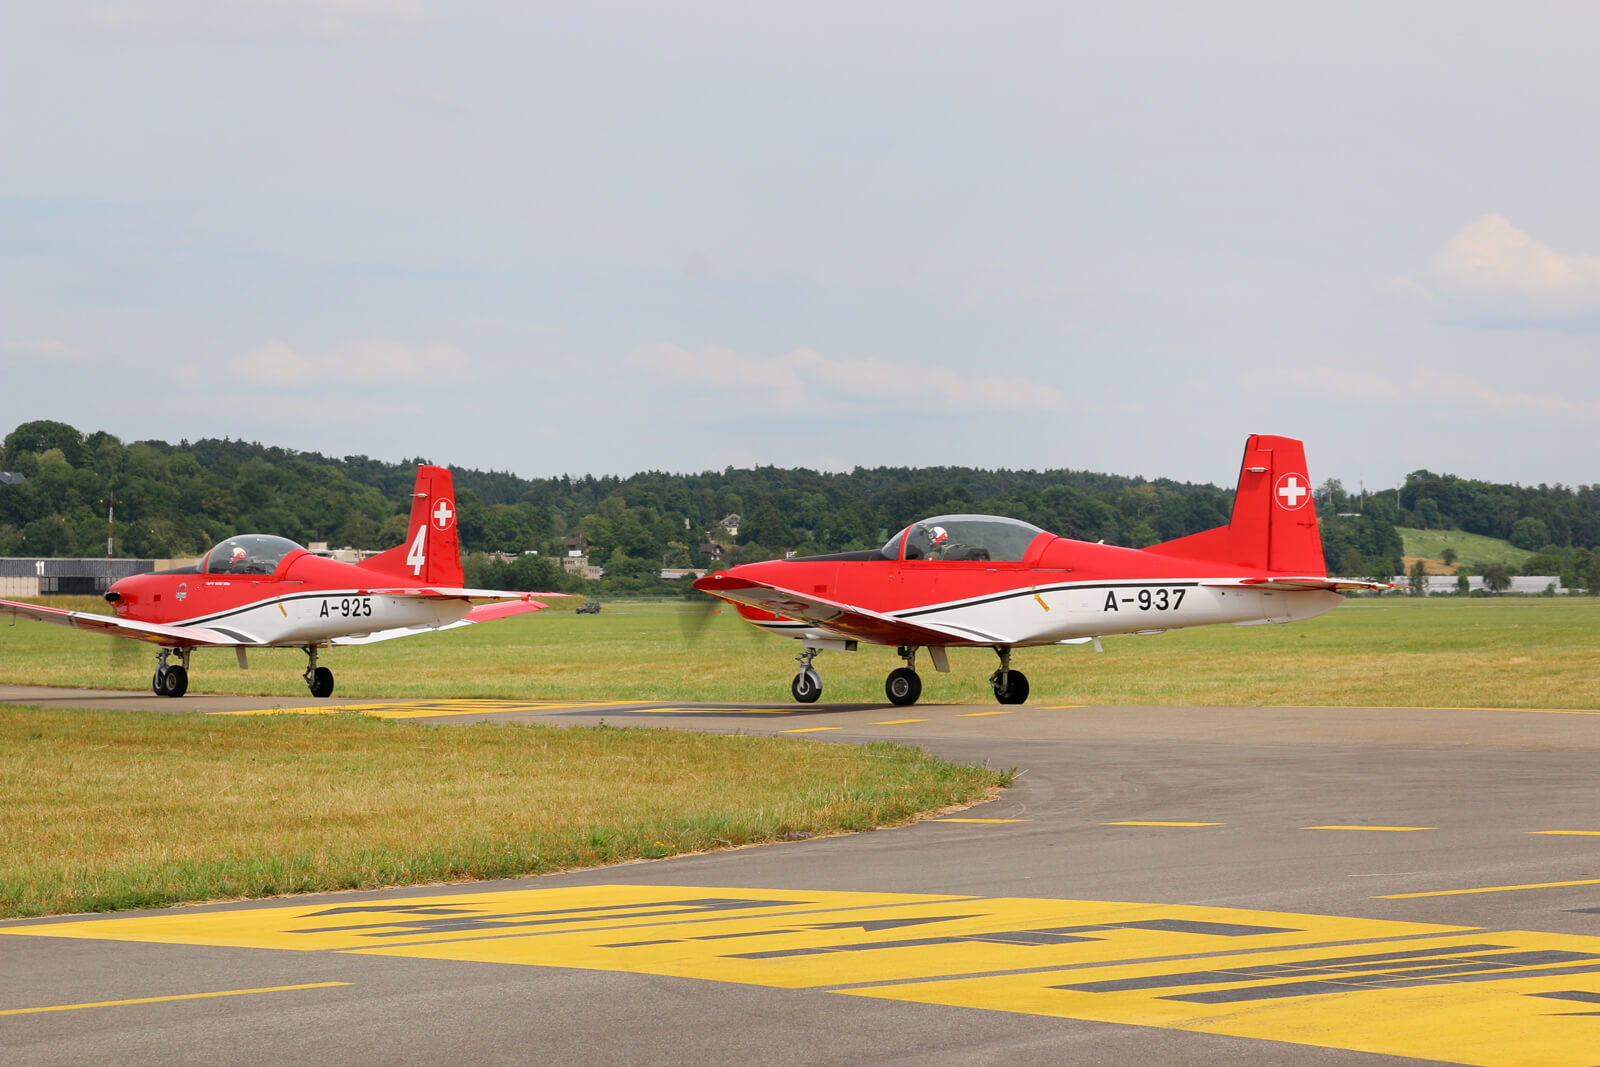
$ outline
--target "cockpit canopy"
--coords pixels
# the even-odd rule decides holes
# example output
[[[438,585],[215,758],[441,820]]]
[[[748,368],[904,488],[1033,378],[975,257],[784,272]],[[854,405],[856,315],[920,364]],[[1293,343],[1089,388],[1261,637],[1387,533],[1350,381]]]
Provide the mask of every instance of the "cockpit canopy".
[[[1021,561],[1033,539],[1046,531],[1023,521],[996,516],[959,514],[932,517],[910,525],[886,542],[881,551],[885,558],[912,560],[931,559],[984,561]]]
[[[288,539],[271,535],[249,534],[232,537],[218,544],[207,553],[201,568],[204,573],[235,575],[255,574],[266,575],[272,574],[284,557],[303,547]]]

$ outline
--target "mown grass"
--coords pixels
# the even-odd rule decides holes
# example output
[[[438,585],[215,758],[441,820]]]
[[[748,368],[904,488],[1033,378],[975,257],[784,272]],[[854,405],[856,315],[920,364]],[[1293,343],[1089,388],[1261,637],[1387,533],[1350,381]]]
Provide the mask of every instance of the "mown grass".
[[[1031,679],[1030,704],[1126,704],[1431,706],[1594,708],[1600,700],[1600,598],[1417,598],[1394,596],[1354,599],[1320,618],[1281,626],[1207,627],[1155,636],[1106,638],[1104,655],[1083,646],[1018,650],[1013,663]],[[578,616],[564,606],[524,617],[370,646],[326,651],[322,659],[337,675],[334,705],[346,698],[460,697],[788,702],[797,643],[755,632],[730,610],[697,618],[698,608],[678,603],[609,603],[598,616]],[[0,617],[0,682],[146,689],[154,654],[144,648],[77,632]],[[305,658],[297,649],[251,652],[251,671],[239,673],[231,650],[201,650],[193,657],[190,690],[310,698],[300,677]],[[884,702],[883,679],[898,662],[890,649],[864,645],[857,653],[825,653],[815,662],[824,679],[823,702]],[[950,674],[937,674],[923,656],[924,702],[993,703],[986,680],[998,661],[988,649],[953,649]]]
[[[926,813],[979,801],[1009,780],[1007,774],[937,760],[918,750],[886,744],[857,747],[790,739],[697,734],[679,731],[493,724],[442,727],[378,721],[357,716],[220,718],[0,706],[0,792],[8,806],[0,827],[0,916],[115,910],[206,900],[517,876],[903,823]]]
[[[1507,541],[1457,530],[1430,530],[1396,527],[1403,540],[1403,554],[1408,558],[1421,558],[1443,562],[1441,558],[1445,548],[1453,548],[1457,555],[1456,562],[1450,569],[1464,565],[1470,569],[1501,562],[1519,570],[1534,553],[1515,547]]]

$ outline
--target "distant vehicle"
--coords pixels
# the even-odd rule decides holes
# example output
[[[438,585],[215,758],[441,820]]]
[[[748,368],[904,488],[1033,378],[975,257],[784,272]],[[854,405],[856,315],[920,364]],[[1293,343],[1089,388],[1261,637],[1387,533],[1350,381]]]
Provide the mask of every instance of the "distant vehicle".
[[[452,474],[448,469],[425,465],[418,468],[407,537],[403,544],[354,565],[317,556],[287,538],[255,533],[228,538],[211,549],[198,564],[124,578],[104,593],[116,617],[0,600],[0,613],[147,642],[160,646],[151,688],[160,696],[179,697],[186,693],[191,652],[196,647],[235,648],[240,669],[246,669],[248,648],[301,647],[309,657],[304,676],[313,697],[324,698],[333,694],[333,672],[317,663],[319,648],[358,645],[493,620],[543,609],[548,606],[533,598],[566,595],[463,588]]]
[[[1168,629],[1222,623],[1245,625],[1312,618],[1342,603],[1341,590],[1389,588],[1385,583],[1327,577],[1302,442],[1284,437],[1256,435],[1247,439],[1230,524],[1140,550],[1062,538],[1020,520],[986,515],[944,515],[916,522],[898,532],[879,549],[751,563],[699,578],[693,586],[736,605],[742,618],[762,629],[801,641],[800,669],[790,685],[794,699],[805,704],[819,699],[823,682],[811,663],[824,650],[855,650],[859,641],[894,646],[905,665],[889,673],[885,687],[890,703],[909,706],[919,698],[923,685],[915,669],[917,651],[925,647],[937,671],[948,672],[948,647],[991,646],[1001,662],[989,681],[1001,704],[1021,704],[1029,693],[1028,679],[1010,663],[1016,647],[1095,642],[1107,634],[1159,634]]]
[[[590,600],[584,603],[575,609],[575,613],[582,614],[599,614],[601,611],[601,605],[598,601]]]

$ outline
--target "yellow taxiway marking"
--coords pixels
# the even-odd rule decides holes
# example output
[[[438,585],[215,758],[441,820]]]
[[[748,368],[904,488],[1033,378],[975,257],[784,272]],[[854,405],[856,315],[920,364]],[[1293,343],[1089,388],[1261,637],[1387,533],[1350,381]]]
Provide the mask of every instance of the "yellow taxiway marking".
[[[959,713],[957,717],[984,717],[1006,715],[1011,714],[1011,712],[1005,711],[988,711],[976,713]]]
[[[1600,836],[1600,831],[1574,830],[1548,830],[1544,831],[1531,831],[1527,833],[1535,835],[1578,836]]]
[[[319,952],[630,973],[1153,1027],[1490,1067],[1535,1063],[1552,1067],[1593,1065],[1600,997],[1600,937],[1175,904],[938,895],[605,884],[376,898],[363,894],[305,903],[0,926],[0,936],[33,936]]]
[[[838,727],[824,727],[798,728],[779,731],[785,733],[798,733],[824,732],[841,729]]]
[[[354,714],[387,719],[428,718],[519,711],[546,711],[615,708],[640,703],[636,701],[579,702],[524,700],[460,699],[442,700],[388,701],[255,710],[215,712],[209,714],[231,716],[260,715],[307,715]]]
[[[971,818],[948,817],[950,818],[942,818],[932,821],[959,823],[990,824],[1001,824],[1018,823],[1032,821],[1029,819]]]
[[[1438,829],[1433,827],[1358,825],[1321,825],[1301,828],[1308,830],[1365,831],[1388,832],[1412,832]]]
[[[930,721],[926,719],[903,719],[899,720],[888,720],[875,722],[870,725],[883,725],[881,726],[920,723]]]
[[[120,1000],[0,1010],[0,1016],[64,1011],[224,997],[252,995],[278,992],[347,986],[353,983],[335,981],[318,983],[171,995]]]
[[[1590,879],[1556,882],[1471,888],[1463,889],[1431,891],[1384,895],[1373,899],[1412,899],[1430,897],[1465,895],[1593,885],[1600,885],[1600,879]]]
[[[1156,827],[1209,827],[1222,825],[1221,823],[1211,822],[1157,821],[1115,821],[1101,824],[1107,826]]]

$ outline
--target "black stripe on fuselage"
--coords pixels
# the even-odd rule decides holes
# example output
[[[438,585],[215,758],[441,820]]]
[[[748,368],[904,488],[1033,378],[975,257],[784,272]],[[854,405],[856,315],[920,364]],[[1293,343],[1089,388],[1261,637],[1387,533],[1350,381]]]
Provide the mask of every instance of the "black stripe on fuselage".
[[[1085,583],[1059,583],[1021,588],[1002,593],[965,600],[953,601],[938,605],[890,613],[893,617],[903,619],[961,608],[976,606],[1049,592],[1073,590],[1197,587],[1202,583],[1198,580],[1151,581],[1139,580],[1135,581]]]

